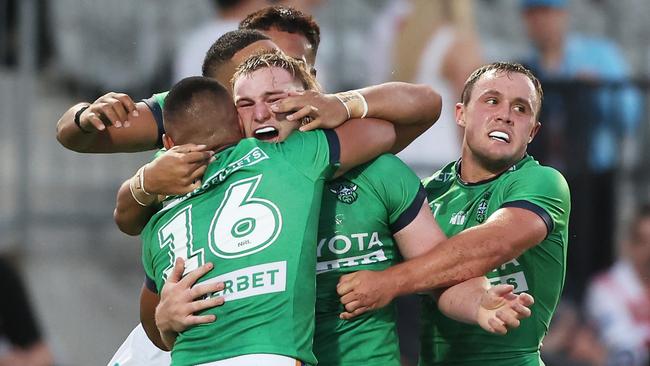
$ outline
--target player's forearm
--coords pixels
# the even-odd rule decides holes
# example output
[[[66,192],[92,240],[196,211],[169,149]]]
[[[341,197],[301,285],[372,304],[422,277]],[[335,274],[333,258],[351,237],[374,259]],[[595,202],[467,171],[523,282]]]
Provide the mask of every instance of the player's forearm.
[[[469,279],[485,275],[489,271],[519,255],[523,252],[525,245],[512,242],[519,240],[519,236],[506,234],[509,230],[492,230],[479,227],[469,229],[441,243],[424,255],[393,267],[386,270],[394,282],[393,286],[398,296],[413,293],[429,291],[433,289],[452,286]]]
[[[395,126],[396,142],[390,152],[394,153],[399,152],[435,123],[439,118],[442,104],[440,96],[428,86],[397,82],[391,82],[359,90],[364,96],[368,104],[368,116],[391,121]]]
[[[460,283],[444,290],[440,295],[437,302],[439,310],[448,317],[464,323],[473,324],[478,324],[478,314],[482,297],[485,292],[489,287],[489,283],[485,277],[478,277]]]
[[[359,91],[364,97],[368,105],[368,110],[367,117],[371,117],[390,121],[396,125],[401,127],[406,126],[419,126],[425,129],[429,127],[439,118],[442,104],[440,95],[428,86],[401,82],[391,82],[360,89]]]
[[[75,114],[83,107],[87,107],[91,103],[83,102],[74,105],[63,114],[57,122],[56,133],[57,140],[65,147],[71,150],[79,152],[90,152],[91,148],[95,142],[97,135],[97,130],[82,131],[74,122]]]
[[[151,217],[157,211],[157,207],[149,206],[145,207],[136,202],[130,190],[130,179],[124,182],[120,188],[117,195],[116,206],[114,213],[114,219],[119,229],[123,232],[129,235],[139,235]]]

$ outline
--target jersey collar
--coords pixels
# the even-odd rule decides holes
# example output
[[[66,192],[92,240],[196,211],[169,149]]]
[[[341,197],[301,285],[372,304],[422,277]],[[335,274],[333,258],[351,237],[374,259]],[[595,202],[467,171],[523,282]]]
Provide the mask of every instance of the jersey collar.
[[[530,159],[530,156],[526,153],[523,158],[501,173],[495,176],[481,181],[475,182],[466,182],[462,179],[460,174],[462,161],[462,157],[455,163],[454,168],[455,173],[457,181],[462,185],[471,187],[472,186],[476,186],[491,182],[497,179],[506,173],[514,171],[518,169],[526,162]]]

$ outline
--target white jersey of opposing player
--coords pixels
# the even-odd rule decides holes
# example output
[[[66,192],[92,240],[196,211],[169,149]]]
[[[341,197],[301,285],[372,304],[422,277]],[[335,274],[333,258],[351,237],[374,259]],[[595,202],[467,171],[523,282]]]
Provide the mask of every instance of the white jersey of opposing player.
[[[107,366],[140,366],[144,365],[151,366],[169,366],[171,363],[171,353],[161,350],[153,344],[147,336],[141,324],[138,324],[118,349],[113,357],[110,361]]]

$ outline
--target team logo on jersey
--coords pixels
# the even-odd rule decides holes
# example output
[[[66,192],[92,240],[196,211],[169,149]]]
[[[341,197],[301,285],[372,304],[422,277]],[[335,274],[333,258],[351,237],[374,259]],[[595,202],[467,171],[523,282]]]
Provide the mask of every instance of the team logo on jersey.
[[[487,217],[488,202],[491,195],[491,193],[490,192],[486,192],[480,201],[478,205],[476,216],[476,220],[478,223],[482,223]]]
[[[340,180],[330,184],[329,187],[330,192],[337,195],[337,199],[342,202],[348,204],[352,204],[357,200],[358,196],[356,191],[358,187],[357,185],[346,180]]]

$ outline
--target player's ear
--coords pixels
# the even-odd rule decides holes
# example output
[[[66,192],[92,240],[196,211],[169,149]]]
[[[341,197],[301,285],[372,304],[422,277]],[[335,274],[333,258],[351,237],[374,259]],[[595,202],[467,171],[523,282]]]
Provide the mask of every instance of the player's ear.
[[[455,118],[457,125],[464,128],[466,127],[464,109],[464,104],[462,103],[456,103],[455,108]]]
[[[538,121],[536,121],[534,126],[529,137],[528,143],[531,143],[538,132],[541,126],[541,123]]]
[[[163,134],[162,139],[163,145],[165,148],[165,149],[169,150],[173,147],[175,146],[175,145],[171,137],[166,134]]]

